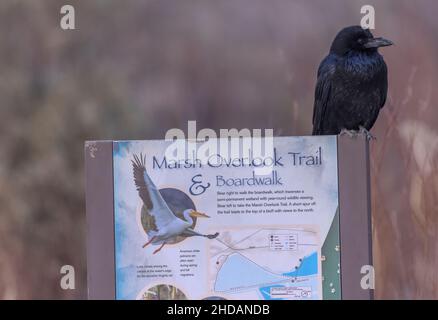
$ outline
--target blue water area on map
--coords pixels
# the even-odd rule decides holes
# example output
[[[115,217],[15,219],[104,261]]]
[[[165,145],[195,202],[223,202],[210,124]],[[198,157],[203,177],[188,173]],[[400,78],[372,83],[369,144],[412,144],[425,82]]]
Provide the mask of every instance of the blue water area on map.
[[[301,263],[298,268],[293,271],[287,273],[283,273],[284,276],[296,277],[301,276],[307,276],[314,275],[318,273],[318,257],[317,252],[315,252],[310,255],[306,257],[304,257]]]
[[[215,286],[215,291],[223,291],[244,289],[253,286],[285,281],[286,277],[274,274],[264,269],[260,266],[238,253],[230,255],[217,274]]]

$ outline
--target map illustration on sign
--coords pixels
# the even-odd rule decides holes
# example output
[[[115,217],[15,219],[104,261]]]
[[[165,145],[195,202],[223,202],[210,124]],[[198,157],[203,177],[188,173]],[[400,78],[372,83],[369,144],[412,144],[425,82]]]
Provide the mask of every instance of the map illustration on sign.
[[[337,146],[336,136],[273,138],[272,152],[261,158],[217,153],[201,157],[174,158],[168,153],[173,141],[113,141],[115,269],[117,299],[227,299],[283,300],[340,299],[340,270],[338,201]],[[258,170],[266,164],[270,164],[269,171]]]
[[[314,230],[303,228],[243,228],[220,231],[221,236],[209,245],[210,261],[210,284],[214,293],[239,294],[239,298],[248,299],[318,299],[321,295],[320,281],[319,248],[318,234]]]

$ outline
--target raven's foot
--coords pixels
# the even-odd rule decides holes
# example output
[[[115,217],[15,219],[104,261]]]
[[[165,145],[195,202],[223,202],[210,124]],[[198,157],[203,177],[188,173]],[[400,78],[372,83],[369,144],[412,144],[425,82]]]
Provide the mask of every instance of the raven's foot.
[[[342,129],[339,135],[341,136],[346,135],[351,138],[356,138],[358,136],[359,132],[359,131],[344,129],[346,128]]]
[[[365,128],[361,126],[359,132],[360,134],[364,135],[367,139],[368,141],[373,140],[377,140],[376,137],[375,137]]]

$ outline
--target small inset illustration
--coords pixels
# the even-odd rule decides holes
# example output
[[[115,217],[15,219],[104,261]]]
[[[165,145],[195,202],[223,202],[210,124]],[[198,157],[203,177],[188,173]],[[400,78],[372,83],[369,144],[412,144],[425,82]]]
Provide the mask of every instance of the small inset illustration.
[[[165,244],[173,244],[181,241],[188,237],[199,236],[214,240],[220,233],[210,234],[202,234],[195,231],[196,218],[210,218],[206,214],[196,211],[193,201],[183,192],[179,190],[170,188],[158,190],[146,171],[145,164],[145,158],[141,153],[140,156],[134,155],[134,160],[132,160],[134,181],[140,197],[143,203],[141,211],[141,221],[143,228],[148,236],[148,240],[143,246],[143,248],[149,245],[159,245],[161,246],[152,253],[155,254],[161,250]]]
[[[179,289],[171,285],[164,284],[160,284],[152,287],[146,290],[142,291],[137,300],[187,300],[186,295]]]

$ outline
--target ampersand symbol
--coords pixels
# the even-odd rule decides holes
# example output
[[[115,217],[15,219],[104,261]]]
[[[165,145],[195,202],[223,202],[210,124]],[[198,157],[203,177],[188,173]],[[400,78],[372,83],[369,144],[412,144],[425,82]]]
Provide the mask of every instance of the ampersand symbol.
[[[192,179],[192,183],[193,182],[189,189],[189,192],[193,195],[200,195],[204,193],[206,189],[207,189],[210,187],[210,183],[208,183],[204,185],[202,183],[202,176],[201,174],[197,174],[199,175],[195,175]]]

